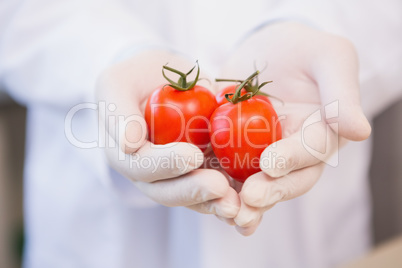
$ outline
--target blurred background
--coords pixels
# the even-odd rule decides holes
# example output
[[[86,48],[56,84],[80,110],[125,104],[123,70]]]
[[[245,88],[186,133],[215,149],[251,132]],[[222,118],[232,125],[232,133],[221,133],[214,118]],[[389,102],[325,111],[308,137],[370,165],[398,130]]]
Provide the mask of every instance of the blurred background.
[[[20,267],[20,259],[22,251],[23,235],[23,201],[22,197],[23,187],[22,179],[23,175],[23,168],[25,137],[25,122],[26,110],[22,107],[12,102],[8,97],[1,95],[0,98],[0,268],[9,268]]]
[[[6,96],[0,94],[0,268],[11,268],[20,267],[20,260],[23,244],[23,204],[22,199],[23,185],[22,181],[24,152],[25,128],[26,110],[13,102]],[[371,179],[373,203],[373,235],[376,245],[380,245],[402,234],[402,104],[401,100],[374,119],[374,130],[373,134],[374,144],[372,162],[370,174]],[[358,267],[368,267],[365,263]],[[399,266],[392,267],[402,267],[402,262]]]

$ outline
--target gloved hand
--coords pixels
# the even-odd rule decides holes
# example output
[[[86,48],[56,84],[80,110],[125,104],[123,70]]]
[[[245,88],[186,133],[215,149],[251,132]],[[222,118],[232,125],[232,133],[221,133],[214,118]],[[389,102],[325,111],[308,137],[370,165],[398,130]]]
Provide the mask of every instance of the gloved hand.
[[[225,218],[232,218],[236,216],[240,206],[240,201],[237,193],[229,184],[224,175],[218,171],[211,169],[197,169],[204,162],[204,155],[198,147],[184,142],[164,145],[156,145],[147,140],[147,129],[143,114],[147,99],[155,88],[166,83],[161,73],[162,66],[169,62],[173,68],[187,70],[194,64],[174,54],[158,50],[148,50],[112,66],[103,73],[98,81],[97,92],[98,101],[106,103],[106,117],[100,120],[103,124],[108,134],[105,138],[108,143],[105,149],[110,166],[131,180],[142,192],[155,201],[166,206],[184,206],[202,213],[209,213]]]
[[[251,235],[260,223],[263,213],[274,206],[277,202],[284,201],[300,196],[312,188],[319,178],[326,163],[336,166],[336,156],[331,158],[345,140],[360,141],[368,138],[371,128],[361,109],[359,98],[358,61],[353,45],[346,39],[323,32],[293,22],[284,22],[266,26],[245,40],[225,65],[222,78],[244,78],[254,71],[253,67],[256,60],[257,67],[267,64],[267,68],[260,76],[260,81],[273,80],[273,83],[265,87],[264,91],[283,100],[285,105],[278,104],[273,100],[283,128],[283,139],[267,147],[261,156],[260,165],[262,171],[249,177],[243,185],[240,194],[241,208],[234,220],[237,225],[237,230],[244,235]]]

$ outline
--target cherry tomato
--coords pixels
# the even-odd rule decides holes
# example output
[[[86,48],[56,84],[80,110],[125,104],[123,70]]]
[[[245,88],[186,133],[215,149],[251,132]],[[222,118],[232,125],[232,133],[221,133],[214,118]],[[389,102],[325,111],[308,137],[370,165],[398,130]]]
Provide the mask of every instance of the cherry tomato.
[[[229,86],[228,86],[219,91],[216,95],[216,100],[219,106],[229,102],[228,101],[225,97],[226,94],[235,93],[236,89],[238,85],[234,84]],[[256,95],[253,97],[267,102],[270,104],[272,103],[268,97],[269,96],[261,95]],[[241,91],[241,95],[243,95],[247,93],[247,91],[243,88]]]
[[[148,99],[145,110],[145,119],[147,123],[149,136],[150,141],[156,144],[165,144],[173,142],[188,142],[197,145],[201,150],[205,150],[210,141],[208,130],[210,117],[216,108],[217,104],[214,94],[210,91],[202,86],[196,85],[199,74],[199,66],[195,80],[190,82],[186,81],[187,75],[189,75],[195,67],[185,74],[167,66],[163,66],[163,75],[171,84],[161,86],[154,91]],[[172,81],[165,75],[164,70],[168,70],[179,75],[180,79],[177,83]]]
[[[210,141],[208,131],[209,118],[217,107],[215,97],[211,91],[203,87],[196,85],[191,89],[184,91],[180,91],[175,89],[170,86],[162,86],[156,89],[148,99],[145,111],[145,119],[147,123],[150,141],[156,144],[166,144],[172,142],[189,142],[196,145],[203,150],[206,148]]]
[[[271,103],[257,98],[258,89],[267,83],[265,81],[262,86],[257,86],[256,89],[247,96],[241,94],[241,90],[244,85],[258,75],[257,71],[240,85],[235,85],[236,91],[231,97],[229,96],[230,102],[219,106],[212,115],[210,119],[210,136],[212,148],[219,161],[222,168],[233,178],[241,182],[243,182],[250,176],[260,171],[260,157],[265,148],[276,141],[280,140],[282,136],[282,129],[276,113]]]

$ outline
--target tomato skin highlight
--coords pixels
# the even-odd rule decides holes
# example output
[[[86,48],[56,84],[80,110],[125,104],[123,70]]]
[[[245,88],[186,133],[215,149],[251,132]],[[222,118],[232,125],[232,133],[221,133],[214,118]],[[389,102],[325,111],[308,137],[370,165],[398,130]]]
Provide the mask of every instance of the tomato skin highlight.
[[[219,91],[216,95],[216,100],[218,104],[218,106],[220,106],[226,103],[228,103],[227,99],[225,97],[226,94],[230,94],[230,93],[234,94],[238,85],[234,84],[226,87]],[[261,95],[256,95],[252,97],[255,98],[268,102],[270,104],[272,104],[270,100],[267,96]],[[247,93],[247,91],[243,88],[241,92],[241,95],[243,95]]]
[[[197,145],[201,150],[205,150],[210,141],[208,132],[209,120],[217,105],[215,97],[213,93],[204,87],[196,85],[191,89],[184,91],[177,90],[168,85],[164,85],[157,88],[148,99],[145,110],[145,118],[148,128],[149,140],[155,144],[165,144],[173,142],[188,142]]]
[[[263,100],[252,97],[252,98],[235,104],[229,103],[219,106],[212,115],[210,119],[210,137],[213,150],[220,162],[223,169],[234,179],[243,182],[250,176],[260,171],[259,162],[261,154],[267,146],[282,138],[282,133],[281,126],[276,113],[271,104]]]

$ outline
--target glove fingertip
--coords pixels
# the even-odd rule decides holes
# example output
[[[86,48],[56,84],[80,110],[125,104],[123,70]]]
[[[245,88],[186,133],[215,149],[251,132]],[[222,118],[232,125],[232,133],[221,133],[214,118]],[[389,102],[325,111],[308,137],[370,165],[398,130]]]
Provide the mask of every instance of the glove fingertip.
[[[250,236],[255,233],[261,221],[261,217],[258,222],[253,225],[246,227],[235,226],[236,229],[241,235],[246,236]]]

